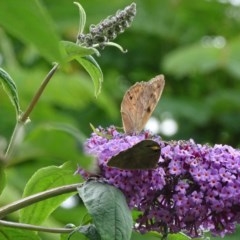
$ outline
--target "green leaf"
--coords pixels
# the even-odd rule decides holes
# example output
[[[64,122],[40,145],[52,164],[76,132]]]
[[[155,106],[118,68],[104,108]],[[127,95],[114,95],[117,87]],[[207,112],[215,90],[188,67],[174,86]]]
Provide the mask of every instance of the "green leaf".
[[[101,240],[101,238],[97,231],[96,227],[92,224],[88,224],[90,225],[80,226],[78,230],[78,231],[86,236],[88,239],[93,240]]]
[[[44,130],[56,130],[64,132],[68,134],[76,140],[79,149],[83,148],[86,138],[78,129],[69,124],[59,123],[55,123],[57,122],[53,123],[49,123],[42,125]],[[85,155],[81,155],[79,152],[78,154],[78,165],[82,168],[94,174],[98,172],[98,170],[99,170],[96,162],[96,158],[90,155],[91,156]],[[73,161],[74,159],[72,158],[71,160]]]
[[[76,4],[78,6],[79,10],[79,18],[80,16],[79,23],[79,30],[78,34],[84,33],[83,32],[85,27],[86,19],[86,14],[83,8],[80,3],[76,2],[73,3]]]
[[[74,169],[69,161],[63,165],[59,167],[55,166],[51,166],[38,170],[31,178],[28,182],[25,188],[23,196],[24,197],[43,191],[59,186],[62,186],[68,184],[75,183],[79,182],[79,176],[74,176]],[[65,194],[39,202],[23,209],[20,212],[20,221],[25,223],[34,224],[41,224],[60,204],[67,198],[75,193],[68,193],[70,194]]]
[[[146,239],[151,240],[162,239],[163,235],[157,232],[151,231],[144,234],[142,234],[138,232],[133,232],[131,239],[132,240],[144,240]],[[182,233],[172,234],[169,233],[167,236],[167,240],[190,240],[191,238]],[[194,240],[198,240],[196,239],[194,238]]]
[[[211,47],[204,47],[199,44],[193,44],[193,45],[181,48],[173,51],[169,54],[167,56],[164,60],[164,70],[177,76],[183,76],[191,74],[197,72],[203,72],[208,73],[215,70],[219,68],[220,64],[222,49]]]
[[[239,41],[240,39],[238,35],[230,41],[228,41],[227,50],[228,50],[227,54],[224,52],[226,55],[223,55],[227,57],[227,60],[223,61],[226,63],[226,67],[227,71],[237,78],[239,78],[240,76],[239,62],[240,60],[240,50]]]
[[[101,90],[101,86],[103,81],[103,75],[102,71],[100,67],[96,61],[92,56],[87,56],[85,57],[76,57],[76,59],[85,69],[88,72],[92,79],[94,84],[95,90],[95,96],[97,97],[99,94]]]
[[[56,33],[54,25],[51,19],[43,5],[41,5],[41,1],[33,0],[26,0],[23,2],[21,1],[9,0],[7,1],[0,1],[0,10],[1,8],[0,21],[2,26],[17,38],[21,40],[27,44],[33,44],[37,49],[40,54],[50,61],[61,61],[61,55],[59,47],[59,42],[60,38]]]
[[[87,224],[87,225],[76,227],[78,228],[73,229],[73,231],[69,234],[62,234],[61,236],[61,240],[77,240],[84,239],[97,240],[101,240],[100,236],[97,231],[96,227],[92,224]]]
[[[28,239],[35,240],[40,240],[40,239],[36,234],[35,232],[22,229],[13,228],[5,227],[1,226],[0,229],[0,239],[3,240],[12,240],[10,239],[24,240]]]
[[[138,233],[140,232],[133,231],[131,238],[131,240],[161,240],[162,235],[157,233],[158,234],[153,234],[152,232],[148,232],[144,234]]]
[[[178,233],[176,234],[168,234],[168,239],[171,240],[188,240],[193,239],[191,238],[186,235],[182,233]],[[196,240],[199,238],[194,238]]]
[[[1,162],[0,165],[0,195],[5,187],[6,183],[6,176],[4,170],[3,164]]]
[[[78,189],[79,194],[83,201],[90,215],[92,216],[94,225],[96,226],[97,230],[100,235],[102,240],[113,240],[111,239],[120,240],[128,240],[131,236],[133,223],[131,213],[127,205],[126,200],[124,196],[121,191],[116,188],[112,186],[107,184],[94,181],[87,181],[82,187]]]
[[[106,46],[110,46],[115,47],[121,51],[122,53],[126,53],[129,51],[125,49],[125,51],[122,46],[116,43],[112,42],[108,42],[104,45]]]
[[[18,95],[17,88],[14,81],[13,80],[8,73],[1,68],[0,69],[0,80],[2,84],[4,90],[5,90],[9,97],[11,101],[14,106],[16,111],[16,114],[18,117],[21,111],[20,108]]]
[[[52,122],[51,124],[50,122],[42,125],[41,126],[41,130],[56,130],[64,132],[68,134],[76,140],[78,144],[79,144],[83,145],[86,139],[86,138],[81,131],[73,126],[73,125],[65,123]]]
[[[94,54],[96,54],[98,57],[100,54],[97,49],[96,49],[92,47],[87,47],[81,46],[75,43],[68,41],[61,41],[60,43],[61,45],[64,49],[66,53],[67,57],[67,61],[70,61],[76,58],[77,57],[82,57]]]
[[[84,47],[68,41],[61,41],[61,45],[64,49],[65,52],[67,56],[67,61],[69,61],[75,59],[82,65],[89,74],[91,77],[93,81],[95,89],[95,96],[97,97],[101,90],[101,85],[103,81],[103,75],[102,71],[100,67],[96,61],[91,55],[92,54],[100,55],[97,49],[90,47]]]

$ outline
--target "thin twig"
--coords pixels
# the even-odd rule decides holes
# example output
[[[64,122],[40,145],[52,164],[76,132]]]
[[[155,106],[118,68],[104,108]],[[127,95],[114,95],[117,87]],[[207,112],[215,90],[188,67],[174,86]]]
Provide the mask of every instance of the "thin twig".
[[[39,226],[33,225],[31,224],[19,223],[8,221],[0,220],[0,225],[7,227],[17,228],[21,229],[25,229],[29,230],[45,232],[56,233],[70,233],[74,230],[71,228],[50,228]]]
[[[9,159],[10,155],[14,148],[17,142],[18,136],[19,138],[20,133],[19,133],[24,125],[27,121],[29,117],[30,114],[36,105],[39,99],[47,85],[50,80],[58,68],[59,66],[60,65],[56,63],[53,67],[49,72],[41,84],[39,88],[29,104],[26,110],[19,118],[15,127],[9,143],[4,157],[5,162]]]
[[[58,68],[59,65],[57,64],[56,63],[47,75],[40,86],[38,90],[34,96],[26,110],[22,115],[19,120],[20,122],[25,123],[27,120],[34,107],[38,101],[42,93],[50,80]]]
[[[1,219],[6,216],[6,215],[23,208],[28,206],[34,203],[36,203],[43,200],[54,197],[55,196],[76,191],[77,187],[79,187],[83,184],[79,183],[76,183],[78,184],[65,185],[65,186],[58,187],[42,192],[35,194],[25,198],[19,200],[0,208],[0,219]]]
[[[23,134],[21,134],[21,130],[23,130],[24,123],[20,122],[17,122],[16,124],[10,140],[6,151],[5,153],[4,160],[5,162],[10,158],[13,151],[15,147],[19,141],[18,140],[23,137]]]

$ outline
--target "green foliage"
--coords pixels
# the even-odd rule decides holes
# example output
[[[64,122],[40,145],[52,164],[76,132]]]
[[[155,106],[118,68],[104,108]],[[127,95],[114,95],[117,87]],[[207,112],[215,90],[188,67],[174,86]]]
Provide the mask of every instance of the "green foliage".
[[[100,94],[102,82],[103,82],[103,74],[101,69],[97,62],[97,61],[90,55],[95,54],[99,56],[100,54],[97,49],[90,47],[86,47],[75,44],[71,42],[65,41],[61,41],[61,44],[64,48],[66,55],[66,61],[77,60],[85,69],[88,72],[92,79],[94,84],[95,90],[95,95],[96,97]]]
[[[0,68],[0,81],[2,84],[4,88],[4,89],[8,95],[15,108],[17,117],[20,113],[21,112],[19,102],[17,89],[15,83],[12,79],[7,72]]]
[[[68,235],[65,235],[65,234],[61,236],[61,240],[72,240],[77,239],[75,240],[84,239],[97,240],[101,240],[101,238],[97,231],[96,227],[92,224],[88,224],[88,225],[78,227],[78,228]]]
[[[75,183],[79,182],[79,177],[72,174],[74,170],[71,163],[67,163],[62,166],[58,167],[52,166],[40,169],[33,175],[26,185],[24,190],[23,197],[29,196],[36,193],[54,188],[54,187],[66,185],[71,183]],[[20,221],[26,223],[37,224],[41,224],[60,204],[66,199],[74,193],[60,195],[59,196],[45,200],[22,209],[20,215]]]
[[[86,14],[84,9],[78,2],[74,2],[78,8],[79,10],[79,19],[80,17],[79,22],[79,29],[78,34],[84,33],[83,32],[85,27],[86,21]]]
[[[149,232],[145,234],[141,234],[136,232],[133,232],[131,239],[132,240],[145,240],[143,239],[152,240],[161,239],[163,236],[161,234],[154,232]],[[179,233],[177,234],[168,234],[167,237],[168,240],[187,240],[191,239],[191,238],[183,234]],[[195,238],[195,240],[200,240],[197,238]]]
[[[6,184],[6,177],[3,166],[2,165],[1,163],[0,168],[0,183],[1,181],[0,190],[0,194],[1,194]]]
[[[1,226],[0,231],[0,239],[3,240],[15,239],[24,240],[28,239],[35,240],[40,240],[39,236],[38,236],[32,231],[28,231],[20,229],[16,229],[4,227]]]
[[[95,91],[95,97],[96,95],[97,97],[101,90],[101,86],[103,79],[102,71],[101,70],[98,64],[92,56],[88,56],[84,57],[76,57],[76,60],[84,67],[91,77],[94,83]]]
[[[90,47],[84,47],[68,41],[63,41],[59,42],[61,43],[65,50],[67,55],[67,60],[70,61],[76,58],[77,57],[86,57],[84,56],[89,55],[94,54],[99,55],[99,51],[94,48]]]
[[[117,43],[129,50],[125,55],[113,48],[105,48],[104,52],[75,44],[78,33],[82,33],[85,25],[96,24],[102,19],[130,3],[126,0],[111,2],[103,0],[101,2],[82,0],[81,5],[77,4],[80,12],[80,22],[78,10],[69,0],[38,1],[26,0],[23,5],[22,1],[4,0],[0,2],[0,55],[2,60],[1,82],[14,105],[18,116],[20,112],[19,99],[21,103],[21,107],[24,111],[39,85],[50,68],[49,63],[54,61],[60,62],[60,68],[50,83],[31,115],[31,123],[25,127],[26,137],[6,166],[1,164],[1,190],[6,186],[0,199],[1,206],[20,198],[24,187],[27,195],[74,181],[73,174],[78,164],[87,168],[89,159],[84,157],[82,149],[82,140],[88,137],[91,131],[89,124],[107,126],[112,124],[121,126],[119,103],[127,87],[137,81],[147,80],[160,73],[166,74],[166,86],[160,103],[154,114],[161,122],[168,115],[178,123],[178,132],[172,136],[166,136],[160,132],[163,139],[187,139],[192,138],[197,142],[221,143],[239,147],[239,134],[240,108],[239,101],[240,81],[239,6],[234,6],[226,1],[180,1],[138,0],[137,5],[137,15],[132,27],[117,39]],[[78,208],[66,209],[64,214],[59,214],[63,209],[54,210],[66,196],[61,196],[56,202],[52,199],[37,203],[23,210],[21,220],[28,222],[41,222],[52,212],[51,225],[64,226],[69,220],[77,225],[87,210],[80,201]],[[9,142],[16,120],[14,111],[8,97],[0,88],[0,137]],[[0,239],[41,239],[34,232],[0,227]],[[131,239],[159,239],[159,234],[151,233],[144,235],[133,233]],[[72,161],[72,167],[56,167],[67,161]],[[187,239],[182,235],[169,235],[169,239]],[[87,238],[78,232],[70,240]],[[238,239],[239,232],[236,234],[224,239]],[[43,235],[46,240],[55,238],[51,235]],[[11,220],[16,220],[16,216],[7,216]],[[215,45],[218,39],[222,41],[220,45]],[[90,80],[92,78],[94,85],[94,92]],[[101,55],[95,62],[100,51]],[[63,41],[59,44],[60,36]],[[87,17],[83,8],[87,11]]]
[[[1,1],[0,6],[1,12],[0,21],[2,26],[13,35],[27,44],[32,44],[37,49],[40,54],[50,61],[60,61],[61,57],[60,51],[58,45],[60,39],[58,35],[54,29],[54,24],[51,18],[44,5],[41,5],[41,2],[34,0],[28,0],[24,2],[17,2],[13,0],[8,1]]]
[[[93,219],[93,222],[102,240],[109,240],[113,239],[120,240],[126,240],[130,239],[132,230],[132,219],[130,211],[128,208],[125,198],[121,191],[110,185],[93,181],[88,181],[90,182],[85,183],[82,187],[78,189],[79,194]]]

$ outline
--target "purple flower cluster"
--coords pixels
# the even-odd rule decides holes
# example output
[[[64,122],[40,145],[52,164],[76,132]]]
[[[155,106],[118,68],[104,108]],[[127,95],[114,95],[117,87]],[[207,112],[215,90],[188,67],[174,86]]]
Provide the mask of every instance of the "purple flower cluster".
[[[148,193],[148,189],[152,189],[156,191],[162,189],[165,184],[164,175],[164,171],[161,167],[153,170],[123,170],[115,168],[109,167],[107,165],[108,160],[113,156],[131,147],[141,141],[141,140],[148,139],[151,137],[149,132],[145,132],[141,134],[135,136],[131,136],[120,133],[118,133],[114,127],[111,127],[106,130],[101,128],[97,129],[100,133],[93,133],[91,138],[86,141],[85,146],[85,152],[96,157],[98,161],[98,165],[100,169],[100,176],[104,178],[107,182],[117,187],[123,192],[127,199],[130,208],[136,207],[140,204],[142,200]],[[85,178],[89,177],[89,174],[83,170],[79,169],[78,172]],[[152,139],[160,143],[160,138],[156,136],[152,138]]]
[[[148,132],[143,132],[137,135],[127,135],[119,132],[113,127],[106,129],[98,129],[99,133],[93,133],[91,137],[86,141],[85,148],[86,153],[96,156],[100,170],[100,175],[110,183],[120,189],[125,195],[130,208],[136,208],[142,212],[137,220],[136,229],[143,233],[150,231],[157,231],[163,233],[172,232],[170,233],[184,232],[192,237],[196,237],[200,235],[205,231],[209,231],[214,235],[223,236],[227,233],[232,233],[235,229],[237,223],[240,223],[240,151],[226,145],[216,145],[212,147],[207,145],[196,144],[193,140],[185,141],[176,141],[164,142],[157,136],[153,136]],[[161,150],[161,154],[157,168],[152,170],[124,170],[108,167],[107,163],[110,158],[120,152],[129,148],[144,139],[151,139],[159,143]],[[87,178],[87,173],[82,170],[78,172]]]

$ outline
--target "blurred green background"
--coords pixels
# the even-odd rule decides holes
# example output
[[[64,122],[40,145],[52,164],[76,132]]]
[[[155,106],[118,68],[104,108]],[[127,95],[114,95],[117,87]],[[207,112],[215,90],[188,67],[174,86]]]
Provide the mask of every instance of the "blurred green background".
[[[94,97],[93,83],[87,73],[76,62],[66,65],[55,74],[31,116],[31,122],[28,126],[25,140],[9,167],[7,172],[8,184],[0,203],[1,205],[19,198],[28,179],[38,168],[54,164],[59,165],[71,159],[76,164],[81,161],[81,148],[74,138],[64,132],[53,130],[50,124],[56,123],[75,127],[86,139],[91,133],[90,122],[95,126],[100,125],[104,127],[111,125],[121,126],[120,105],[124,92],[133,84],[138,81],[148,80],[160,73],[165,75],[166,83],[162,97],[153,115],[159,122],[159,133],[164,140],[177,139],[186,140],[191,138],[200,143],[217,143],[228,144],[236,148],[240,146],[239,138],[240,134],[240,34],[239,30],[240,22],[240,2],[227,0],[200,0],[196,1],[180,0],[137,0],[137,14],[131,27],[117,38],[116,42],[129,51],[125,55],[115,48],[106,47],[96,59],[101,67],[104,75],[104,80],[101,93],[98,98]],[[75,42],[78,31],[79,15],[77,7],[70,0],[42,0],[40,3],[55,35],[51,32],[47,38],[37,37],[43,48],[38,48],[25,33],[23,36],[16,30],[19,26],[9,20],[15,16],[11,13],[20,9],[27,18],[29,14],[36,14],[40,9],[32,9],[31,13],[26,12],[21,1],[8,1],[15,11],[3,12],[4,3],[0,3],[0,47],[0,66],[10,73],[18,88],[21,107],[24,111],[43,79],[50,69],[52,59],[41,49],[51,49],[51,41],[54,37]],[[82,0],[81,3],[87,13],[87,22],[86,33],[90,24],[96,24],[103,19],[121,9],[132,2],[127,0],[110,1]],[[15,124],[15,112],[5,92],[0,88],[0,140],[1,152],[9,140]],[[55,213],[52,221],[80,223],[79,216],[75,210],[64,219],[62,213],[65,209],[58,209]],[[44,21],[39,21],[37,25],[25,26],[30,35],[38,33],[38,28],[44,28]],[[177,128],[170,135],[168,130],[169,122],[174,124]],[[17,21],[24,24],[25,19],[16,17]]]

